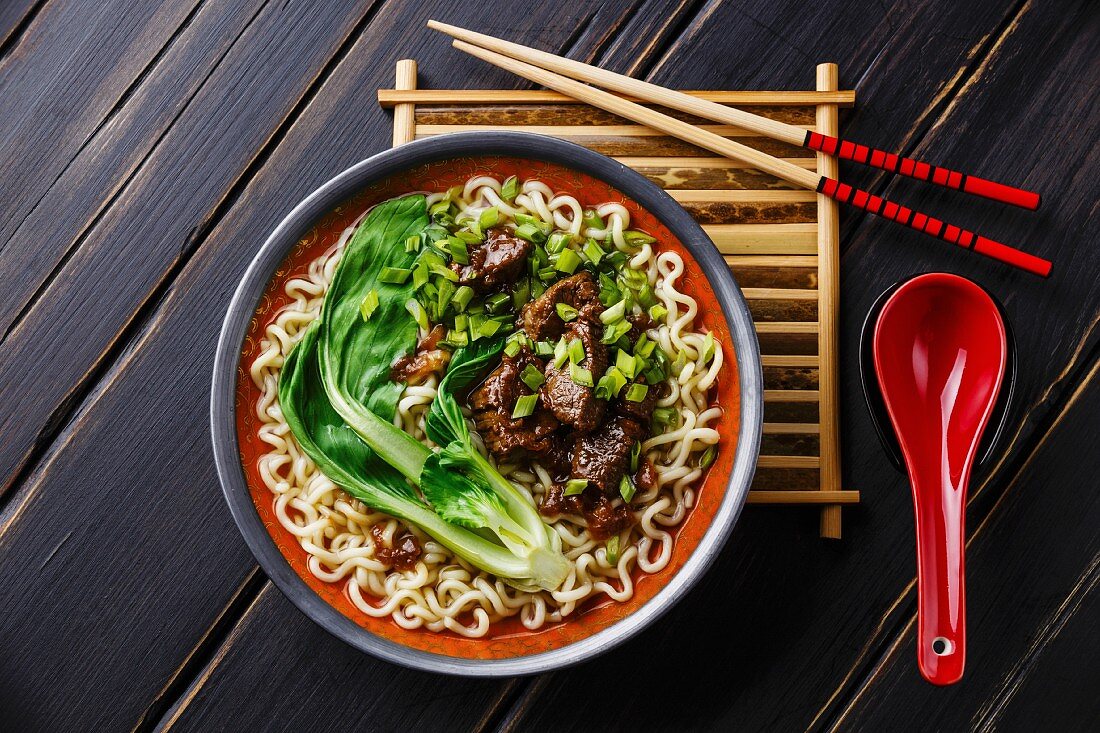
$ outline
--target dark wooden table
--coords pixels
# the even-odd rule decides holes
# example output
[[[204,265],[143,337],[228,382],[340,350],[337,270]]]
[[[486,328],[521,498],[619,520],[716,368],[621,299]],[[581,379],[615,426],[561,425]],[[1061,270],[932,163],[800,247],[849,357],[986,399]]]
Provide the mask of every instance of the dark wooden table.
[[[1096,730],[1100,724],[1100,446],[1100,6],[1089,0],[913,0],[909,2],[626,0],[570,2],[257,2],[253,0],[5,0],[0,6],[0,712],[2,730],[594,730]],[[674,612],[626,646],[578,668],[537,678],[474,682],[399,669],[345,647],[293,608],[258,570],[229,516],[215,476],[208,432],[208,393],[214,342],[231,292],[264,237],[298,200],[340,170],[389,146],[390,121],[374,100],[401,57],[417,57],[424,87],[515,87],[517,80],[458,53],[423,26],[428,17],[458,23],[681,88],[812,88],[815,62],[838,61],[842,87],[857,89],[858,105],[841,120],[850,138],[1037,189],[1045,196],[1040,213],[1026,213],[850,166],[843,176],[1054,260],[1054,276],[1042,282],[874,219],[845,212],[842,233],[842,437],[845,487],[862,490],[863,505],[846,511],[843,541],[819,540],[815,509],[749,507],[716,566]],[[860,394],[855,354],[859,325],[874,296],[900,276],[936,268],[968,275],[996,292],[1007,306],[1020,345],[1020,379],[1008,435],[990,472],[974,481],[968,514],[969,660],[963,683],[938,690],[919,679],[914,654],[915,575],[910,493],[877,446]]]

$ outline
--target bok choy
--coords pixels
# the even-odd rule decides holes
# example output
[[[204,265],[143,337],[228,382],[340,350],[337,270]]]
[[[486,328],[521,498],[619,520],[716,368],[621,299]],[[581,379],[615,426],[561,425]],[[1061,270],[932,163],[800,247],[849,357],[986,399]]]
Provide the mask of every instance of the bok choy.
[[[429,413],[427,433],[442,449],[434,451],[391,423],[402,386],[391,381],[388,372],[393,361],[416,345],[416,323],[405,308],[415,286],[381,274],[411,267],[416,255],[401,245],[424,230],[428,223],[424,196],[414,195],[383,203],[370,212],[348,244],[325,299],[321,315],[286,359],[280,376],[279,395],[285,417],[300,445],[329,478],[371,507],[416,525],[473,565],[524,589],[555,589],[565,580],[571,566],[561,553],[560,537],[542,521],[529,500],[477,451],[454,394],[499,356],[504,339],[481,339],[456,352]],[[372,306],[369,318],[360,309],[367,298]]]

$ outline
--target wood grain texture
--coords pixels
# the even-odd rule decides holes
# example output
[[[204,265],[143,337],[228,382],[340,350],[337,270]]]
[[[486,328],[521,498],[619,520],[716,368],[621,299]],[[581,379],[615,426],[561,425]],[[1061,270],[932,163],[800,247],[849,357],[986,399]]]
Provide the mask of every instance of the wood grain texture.
[[[56,256],[58,270],[3,341],[0,363],[0,491],[5,490],[41,440],[52,437],[51,424],[80,392],[74,387],[102,365],[103,355],[116,344],[121,332],[169,272],[188,258],[216,208],[232,191],[235,183],[365,13],[363,7],[343,6],[340,12],[321,16],[302,7],[266,7],[254,18],[251,2],[225,8],[228,15],[210,20],[228,30],[229,39],[212,32],[204,17],[182,41],[180,63],[209,64],[204,58],[209,53],[218,62],[192,97],[189,83],[174,84],[175,74],[163,86],[152,80],[150,94],[133,97],[137,106],[95,146],[107,159],[96,156],[80,167],[51,200],[49,210],[63,210],[68,197],[90,202],[99,188],[87,180],[123,176],[119,190],[86,225],[83,216],[61,219],[73,229],[59,228],[49,238],[41,235],[46,223],[12,241],[21,258],[45,261]],[[147,118],[163,113],[163,105],[185,106],[130,175],[127,170],[139,161],[118,161],[113,155],[128,156],[134,128],[125,122],[129,114]],[[73,244],[73,252],[50,251],[41,242]],[[32,365],[55,362],[49,374]]]
[[[962,730],[1025,729],[1008,712],[1020,685],[1033,684],[1051,694],[1057,686],[1052,680],[1035,676],[1035,666],[1070,623],[1075,625],[1067,634],[1097,649],[1100,642],[1093,619],[1081,614],[1090,602],[1095,608],[1100,569],[1100,493],[1081,488],[1094,485],[1100,466],[1100,453],[1095,448],[1095,436],[1100,433],[1100,362],[1087,383],[1081,386],[1019,475],[1005,489],[990,517],[971,532],[966,551],[968,643],[965,675],[961,683],[941,690],[923,682],[916,669],[913,618],[834,726],[838,729],[875,730]],[[1089,730],[1088,717],[1096,719],[1100,709],[1084,707],[1085,696],[1066,696],[1069,709],[1045,706],[1048,714],[1036,729],[1066,731]],[[1076,685],[1089,685],[1083,673],[1100,668],[1096,661],[1050,672],[1057,676],[1072,672]],[[918,721],[911,716],[913,709],[922,711]]]
[[[171,701],[162,696],[193,670],[194,654],[255,567],[219,497],[207,432],[209,362],[226,303],[261,240],[296,203],[337,172],[389,145],[389,119],[362,91],[392,83],[393,65],[408,47],[424,45],[426,10],[414,2],[383,5],[361,28],[362,9],[339,22],[303,5],[266,8],[202,88],[205,113],[185,116],[169,130],[131,186],[133,190],[103,216],[104,233],[70,260],[74,267],[36,305],[21,329],[64,317],[79,339],[51,325],[50,339],[26,337],[27,348],[67,349],[65,363],[48,376],[25,355],[19,362],[22,390],[44,403],[60,389],[72,389],[74,370],[133,316],[133,297],[150,298],[159,278],[178,274],[156,308],[149,309],[120,361],[113,365],[6,507],[0,527],[0,611],[8,622],[0,626],[0,639],[10,664],[0,666],[0,718],[26,729],[114,729],[155,724]],[[299,681],[327,679],[331,690],[363,689],[391,668],[366,656],[358,678],[336,678],[324,657],[286,659],[286,669],[265,671]],[[539,41],[568,45],[571,28],[546,14],[526,12],[510,21]],[[335,726],[348,705],[359,711],[369,704],[382,721],[391,701],[336,692],[323,707]],[[441,44],[420,57],[449,73],[439,80],[457,84],[473,72]],[[448,718],[459,729],[476,724],[486,710],[465,705],[452,708]],[[588,8],[601,23],[615,24],[630,6],[591,2]],[[286,113],[292,116],[260,161],[252,159]],[[72,509],[73,495],[81,495],[78,522],[57,521]],[[34,434],[37,408],[23,407],[27,434]],[[350,43],[330,67],[328,61],[341,45],[340,22]],[[486,8],[468,19],[484,23],[499,10]],[[256,608],[266,608],[273,595],[262,597]],[[224,205],[221,186],[233,188]],[[309,88],[309,96],[300,106],[293,104]],[[308,83],[324,69],[315,89]],[[295,623],[309,624],[290,609]],[[457,3],[450,12],[469,12]]]
[[[9,53],[18,42],[20,34],[31,23],[38,8],[45,0],[11,0],[0,5],[0,59]]]

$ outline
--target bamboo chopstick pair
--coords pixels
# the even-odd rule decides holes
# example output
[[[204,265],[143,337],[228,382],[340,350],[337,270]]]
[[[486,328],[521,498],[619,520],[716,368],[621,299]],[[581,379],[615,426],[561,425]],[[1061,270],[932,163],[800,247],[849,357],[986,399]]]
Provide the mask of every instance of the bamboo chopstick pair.
[[[1038,194],[910,159],[810,131],[542,51],[432,20],[428,26],[454,37],[454,47],[508,71],[589,104],[719,154],[740,161],[779,178],[1000,261],[1046,278],[1051,271],[1051,262],[897,204],[692,125],[597,88],[590,84],[700,117],[737,126],[771,138],[987,198],[1033,210],[1040,204]]]

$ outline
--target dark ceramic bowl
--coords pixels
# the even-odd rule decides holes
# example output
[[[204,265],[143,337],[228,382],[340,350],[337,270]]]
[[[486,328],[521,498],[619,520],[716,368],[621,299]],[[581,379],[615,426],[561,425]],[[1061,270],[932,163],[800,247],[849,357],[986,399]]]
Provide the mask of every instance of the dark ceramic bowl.
[[[265,573],[295,605],[326,630],[355,647],[392,662],[419,669],[470,676],[505,676],[544,672],[588,659],[626,641],[662,615],[696,583],[722,548],[744,504],[759,453],[763,391],[759,349],[748,307],[727,265],[700,226],[671,197],[640,174],[605,156],[554,138],[520,133],[458,133],[418,141],[378,154],[341,173],[304,200],[280,224],[259,251],[240,284],[226,314],[214,364],[211,417],[214,453],[223,491],[237,525]],[[670,567],[638,583],[635,597],[623,604],[605,604],[544,632],[508,639],[463,640],[419,630],[410,633],[385,620],[368,619],[353,610],[344,594],[311,578],[303,568],[303,553],[271,516],[269,497],[256,487],[256,450],[250,417],[256,396],[243,366],[254,353],[264,323],[279,306],[275,285],[306,258],[316,256],[307,245],[324,246],[326,232],[337,231],[372,203],[412,190],[438,190],[433,184],[444,181],[448,171],[491,164],[535,169],[569,185],[586,186],[592,196],[608,192],[636,206],[639,219],[685,256],[688,273],[686,284],[700,302],[703,321],[724,340],[728,362],[720,379],[719,400],[727,409],[722,449],[678,535]]]

